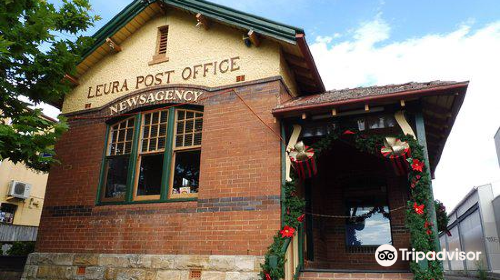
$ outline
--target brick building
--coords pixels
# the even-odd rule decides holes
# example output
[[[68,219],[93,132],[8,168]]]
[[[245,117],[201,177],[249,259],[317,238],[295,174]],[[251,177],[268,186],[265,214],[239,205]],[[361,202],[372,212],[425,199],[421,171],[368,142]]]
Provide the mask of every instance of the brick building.
[[[258,279],[263,256],[283,222],[282,185],[287,179],[289,163],[286,146],[300,140],[310,146],[332,131],[353,125],[368,133],[390,135],[402,132],[401,119],[427,149],[430,172],[434,171],[465,94],[467,82],[429,82],[326,92],[306,42],[303,30],[203,1],[186,0],[143,1],[135,0],[94,35],[95,43],[77,67],[77,72],[66,77],[75,89],[59,104],[71,127],[57,144],[56,151],[61,164],[51,169],[35,253],[29,257],[25,270],[24,279],[212,279]],[[296,275],[309,279],[327,275],[342,277],[338,272],[359,273],[352,277],[369,278],[368,272],[380,273],[372,277],[401,278],[410,277],[408,263],[400,262],[390,268],[378,266],[372,254],[378,245],[389,243],[397,247],[409,247],[409,234],[404,222],[405,211],[395,211],[389,216],[381,214],[405,206],[409,193],[407,180],[395,174],[382,159],[358,151],[341,143],[318,161],[318,175],[298,185],[298,194],[307,201],[305,227],[293,240]],[[356,225],[330,216],[366,213],[374,207],[382,210]]]

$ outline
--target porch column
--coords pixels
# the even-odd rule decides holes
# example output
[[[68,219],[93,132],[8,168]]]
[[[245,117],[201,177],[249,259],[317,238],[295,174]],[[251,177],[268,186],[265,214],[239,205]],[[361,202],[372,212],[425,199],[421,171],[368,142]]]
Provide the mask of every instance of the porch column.
[[[423,151],[425,163],[427,167],[427,172],[430,179],[432,179],[430,171],[430,166],[429,162],[425,130],[425,125],[423,115],[421,111],[415,114],[415,119],[417,139],[419,144],[423,146]],[[431,224],[432,222],[432,228],[434,240],[434,250],[438,251],[441,250],[440,242],[437,227],[437,222],[435,209],[433,189],[432,184],[432,180],[430,180],[429,189],[430,187],[430,196],[426,206],[430,214]]]

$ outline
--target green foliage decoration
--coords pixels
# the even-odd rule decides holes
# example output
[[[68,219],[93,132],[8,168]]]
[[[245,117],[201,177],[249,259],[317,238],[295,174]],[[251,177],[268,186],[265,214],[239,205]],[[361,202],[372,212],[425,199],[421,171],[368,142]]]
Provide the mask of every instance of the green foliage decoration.
[[[79,35],[93,25],[100,17],[89,14],[91,7],[88,0],[64,0],[56,5],[43,0],[2,0],[0,6],[0,160],[8,159],[15,163],[20,162],[35,170],[48,171],[50,164],[57,162],[54,158],[54,145],[56,141],[67,128],[66,119],[60,118],[58,122],[52,122],[43,117],[41,110],[31,110],[32,105],[43,103],[53,104],[58,103],[71,88],[68,82],[63,81],[65,74],[75,74],[76,65],[82,58],[81,54],[89,47],[92,41],[90,37]]]
[[[410,190],[410,199],[407,203],[406,216],[406,225],[410,232],[411,247],[418,251],[428,252],[435,251],[433,238],[437,238],[436,233],[432,231],[431,217],[428,211],[428,202],[431,196],[431,182],[424,154],[424,149],[412,135],[396,135],[400,140],[409,143],[412,157],[408,159],[409,164],[408,183]],[[355,146],[358,150],[380,156],[380,151],[383,145],[385,136],[363,134],[354,129],[348,131],[349,133],[338,131],[331,133],[312,145],[315,151],[315,158],[320,157],[323,152],[333,147],[335,141],[343,141]],[[287,238],[282,238],[279,231],[274,237],[273,241],[265,256],[265,262],[262,266],[261,278],[267,280],[278,280],[284,277],[285,254],[283,247]],[[292,182],[288,182],[283,186],[285,190],[284,206],[287,211],[284,216],[285,224],[296,229],[299,225],[297,218],[303,214],[304,201],[295,195],[296,178],[292,175]],[[437,261],[428,261],[424,266],[413,261],[409,265],[415,280],[443,280],[442,264]],[[419,163],[425,163],[422,170],[412,168],[413,160]],[[425,205],[422,212],[418,213],[414,207],[414,205]],[[275,267],[271,263],[273,258],[276,263]]]
[[[442,202],[438,200],[435,200],[435,207],[436,213],[437,227],[439,232],[447,232],[447,226],[449,222],[448,214],[447,213],[446,208]]]

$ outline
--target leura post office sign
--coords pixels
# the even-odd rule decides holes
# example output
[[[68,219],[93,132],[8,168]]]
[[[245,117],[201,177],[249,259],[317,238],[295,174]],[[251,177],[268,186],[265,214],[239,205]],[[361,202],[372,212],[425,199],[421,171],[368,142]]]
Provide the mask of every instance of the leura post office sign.
[[[168,70],[150,74],[136,76],[135,79],[124,79],[121,81],[116,80],[88,87],[87,99],[92,99],[111,94],[124,93],[133,90],[137,90],[154,86],[158,86],[171,84],[174,76],[177,75],[184,81],[193,81],[197,79],[208,78],[221,74],[224,74],[240,70],[239,60],[240,56],[236,56],[216,61],[202,63],[182,68],[182,71]],[[159,90],[155,92],[142,93],[114,103],[108,106],[110,115],[117,114],[134,108],[139,106],[161,102],[186,103],[196,103],[204,91],[188,90],[175,90]]]

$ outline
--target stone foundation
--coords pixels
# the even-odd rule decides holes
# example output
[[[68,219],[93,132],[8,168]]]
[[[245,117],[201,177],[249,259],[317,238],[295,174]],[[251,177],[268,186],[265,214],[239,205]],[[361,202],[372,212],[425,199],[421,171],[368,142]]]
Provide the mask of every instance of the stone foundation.
[[[264,261],[264,257],[254,256],[202,255],[153,255],[131,254],[92,254],[70,253],[32,253],[28,258],[21,280],[36,280],[40,279],[61,280],[99,279],[112,280],[182,280],[186,279],[223,280],[250,280],[259,279],[260,264]],[[201,270],[201,277],[191,278],[197,274]]]

